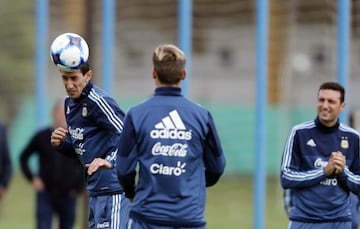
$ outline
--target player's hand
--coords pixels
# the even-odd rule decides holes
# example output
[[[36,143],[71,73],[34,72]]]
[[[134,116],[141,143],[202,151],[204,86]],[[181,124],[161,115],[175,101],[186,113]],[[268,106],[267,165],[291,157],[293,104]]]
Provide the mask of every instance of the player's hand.
[[[346,164],[346,157],[339,151],[337,151],[334,155],[334,161],[335,167],[336,167],[334,172],[336,173],[334,174],[339,174],[343,172],[345,168]]]
[[[96,158],[89,164],[85,164],[85,166],[87,169],[88,176],[89,175],[91,175],[97,171],[97,170],[102,169],[110,169],[112,168],[112,164],[108,161],[104,159],[100,158]]]
[[[33,186],[36,191],[43,191],[45,187],[45,186],[41,178],[39,177],[34,177],[32,180],[32,182]]]
[[[342,173],[344,169],[346,164],[346,160],[344,155],[340,152],[338,151],[336,152],[332,152],[329,159],[327,164],[324,169],[326,177],[327,176],[331,176],[336,175]]]
[[[62,127],[58,127],[52,132],[50,141],[52,146],[57,147],[61,145],[65,140],[68,133],[68,130]]]

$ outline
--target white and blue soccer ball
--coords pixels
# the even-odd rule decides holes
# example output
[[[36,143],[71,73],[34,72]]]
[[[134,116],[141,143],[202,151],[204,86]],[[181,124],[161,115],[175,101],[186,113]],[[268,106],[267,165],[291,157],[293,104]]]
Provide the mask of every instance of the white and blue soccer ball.
[[[53,62],[58,69],[65,71],[73,71],[77,69],[84,63],[88,61],[89,53],[89,49],[88,45],[84,39],[80,35],[73,33],[64,33],[55,38],[51,45],[50,50],[50,56]]]

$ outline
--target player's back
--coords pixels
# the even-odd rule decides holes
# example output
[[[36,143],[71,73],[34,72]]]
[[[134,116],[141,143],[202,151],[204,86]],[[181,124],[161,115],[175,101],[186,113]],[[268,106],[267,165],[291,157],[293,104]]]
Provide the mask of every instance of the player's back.
[[[141,104],[129,110],[128,114],[132,118],[138,142],[137,149],[140,168],[139,180],[131,213],[141,218],[165,225],[178,225],[182,226],[189,225],[193,226],[205,224],[204,216],[205,200],[205,176],[203,156],[205,139],[208,133],[209,114],[207,110],[180,95],[178,90],[169,88],[163,88],[160,93]]]

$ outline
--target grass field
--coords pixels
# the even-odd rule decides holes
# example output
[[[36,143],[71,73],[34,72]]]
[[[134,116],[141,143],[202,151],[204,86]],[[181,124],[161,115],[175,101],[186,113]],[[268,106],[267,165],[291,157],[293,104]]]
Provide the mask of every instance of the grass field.
[[[223,177],[215,187],[208,188],[206,216],[207,220],[207,229],[249,229],[253,228],[253,223],[254,219],[253,212],[253,183],[251,177],[246,177],[238,176],[236,177]],[[0,209],[0,228],[25,229],[30,229],[34,228],[34,193],[29,183],[27,183],[21,175],[16,173],[13,179],[9,190],[5,199],[1,204]],[[266,197],[267,201],[265,213],[266,218],[264,223],[266,229],[277,229],[286,228],[288,222],[282,206],[281,191],[278,180],[274,178],[268,178]],[[76,229],[83,229],[84,211],[83,197],[79,199],[78,216],[76,225]]]

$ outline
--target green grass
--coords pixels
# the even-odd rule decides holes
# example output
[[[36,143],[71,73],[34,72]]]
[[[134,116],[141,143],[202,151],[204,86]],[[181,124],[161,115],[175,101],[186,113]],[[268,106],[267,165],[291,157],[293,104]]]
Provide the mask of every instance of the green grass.
[[[21,174],[15,173],[13,178],[11,181],[10,187],[6,194],[5,198],[0,204],[0,228],[27,229],[35,228],[35,207],[34,209],[35,194],[31,184],[25,180]],[[84,196],[80,196],[79,201],[78,209],[76,227],[73,229],[83,229],[84,211]],[[56,223],[56,218],[53,222]]]
[[[237,229],[241,228],[248,229],[253,228],[255,219],[254,214],[254,197],[254,193],[252,177],[241,177],[223,177],[216,186],[208,188],[206,216],[208,229],[218,229],[222,228],[231,229]],[[264,223],[265,229],[272,229],[287,228],[288,221],[283,208],[282,195],[282,191],[279,185],[279,181],[274,178],[267,178],[266,203],[266,209],[264,213],[266,217]]]
[[[248,229],[253,228],[254,214],[253,202],[254,198],[253,183],[251,177],[237,176],[235,177],[224,177],[220,179],[219,183],[214,186],[207,189],[207,206],[206,211],[207,229],[218,229],[222,228],[231,229]],[[34,192],[31,186],[21,175],[16,173],[11,183],[11,185],[4,200],[0,205],[0,228],[25,229],[34,228]],[[267,200],[266,209],[264,213],[266,217],[264,224],[266,229],[273,229],[286,228],[288,221],[284,212],[281,198],[282,192],[277,179],[268,177],[267,182],[266,198]],[[84,197],[82,197],[79,203],[77,220],[75,229],[82,229],[84,217]]]

